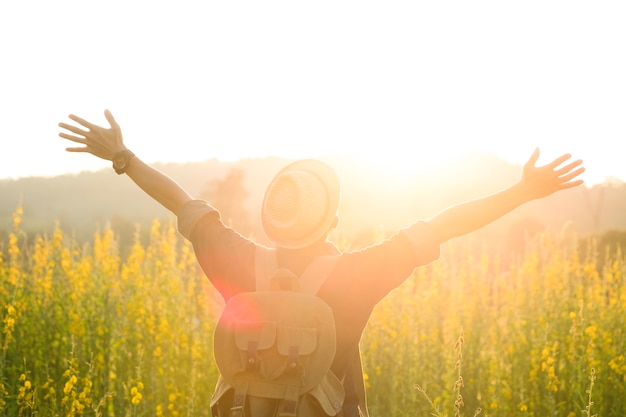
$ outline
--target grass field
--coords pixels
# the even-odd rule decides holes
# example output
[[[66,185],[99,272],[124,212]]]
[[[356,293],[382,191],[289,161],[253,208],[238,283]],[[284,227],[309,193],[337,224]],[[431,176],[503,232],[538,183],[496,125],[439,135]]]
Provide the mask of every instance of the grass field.
[[[470,250],[464,241],[446,246],[441,260],[422,268],[378,305],[361,342],[372,417],[429,416],[578,416],[622,417],[626,415],[626,262],[621,251],[607,256],[590,242],[571,236],[544,235],[532,242],[522,255],[507,259]],[[153,224],[149,244],[136,244],[121,256],[112,230],[96,232],[92,243],[83,247],[57,229],[51,236],[27,237],[21,232],[21,211],[14,214],[13,232],[0,245],[0,416],[210,416],[208,401],[218,374],[212,360],[211,334],[222,301],[198,269],[191,247],[179,237],[172,225]]]

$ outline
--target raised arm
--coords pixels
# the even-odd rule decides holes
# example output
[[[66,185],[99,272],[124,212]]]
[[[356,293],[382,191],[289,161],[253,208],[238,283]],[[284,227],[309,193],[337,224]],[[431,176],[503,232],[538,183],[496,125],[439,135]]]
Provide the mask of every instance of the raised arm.
[[[80,125],[79,127],[61,122],[59,126],[72,134],[61,132],[58,136],[84,146],[77,147],[69,147],[65,149],[69,152],[83,152],[90,153],[100,158],[111,161],[127,149],[124,143],[121,129],[109,111],[105,109],[105,116],[111,127],[106,128],[95,125],[75,115],[69,115],[70,119]],[[146,164],[137,157],[133,155],[127,160],[127,164],[124,168],[126,174],[144,191],[154,199],[173,213],[177,214],[184,204],[192,198],[182,187],[173,180],[159,171]]]
[[[558,191],[571,188],[583,184],[583,180],[574,179],[584,172],[581,159],[562,165],[571,158],[571,154],[565,154],[546,165],[538,167],[534,166],[539,157],[539,149],[536,149],[524,166],[521,180],[514,185],[500,192],[481,198],[461,203],[446,209],[436,215],[428,221],[437,237],[442,243],[452,238],[466,234],[489,224],[521,205],[532,200],[545,197]]]

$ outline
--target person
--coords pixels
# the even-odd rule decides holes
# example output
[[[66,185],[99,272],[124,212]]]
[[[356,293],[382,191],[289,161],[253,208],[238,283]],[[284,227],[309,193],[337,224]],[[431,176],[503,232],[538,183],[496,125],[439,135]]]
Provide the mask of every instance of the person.
[[[275,246],[277,263],[298,276],[316,258],[326,255],[337,255],[338,259],[317,294],[331,307],[335,318],[337,344],[331,370],[346,386],[346,396],[343,406],[344,416],[366,414],[366,407],[353,392],[359,382],[350,378],[354,355],[359,353],[359,341],[375,305],[393,289],[410,277],[415,268],[439,259],[441,243],[481,228],[529,201],[546,197],[556,192],[584,184],[579,177],[585,170],[581,160],[571,160],[571,154],[565,154],[542,166],[536,166],[540,153],[536,148],[523,167],[520,180],[502,191],[451,206],[428,219],[416,221],[382,241],[362,249],[340,253],[326,237],[337,224],[340,193],[338,179],[333,169],[320,161],[307,159],[294,162],[281,169],[267,187],[261,208],[261,217],[264,230]],[[66,148],[70,152],[86,152],[112,162],[117,174],[127,174],[141,189],[176,216],[180,233],[192,242],[197,259],[206,276],[226,300],[241,292],[255,290],[255,252],[262,246],[240,234],[221,221],[219,213],[207,202],[195,199],[172,179],[144,162],[126,147],[121,130],[110,111],[105,110],[105,117],[111,127],[101,127],[74,115],[68,115],[75,124],[59,123],[63,130],[58,136],[80,145]]]

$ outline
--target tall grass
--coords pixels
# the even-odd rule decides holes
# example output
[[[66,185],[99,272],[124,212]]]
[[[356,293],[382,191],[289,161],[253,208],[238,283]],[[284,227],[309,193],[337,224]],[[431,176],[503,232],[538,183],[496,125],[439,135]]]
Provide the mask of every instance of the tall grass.
[[[217,374],[212,361],[211,334],[215,315],[213,309],[219,302],[198,269],[192,250],[187,244],[179,242],[173,226],[153,224],[149,245],[134,244],[125,260],[120,259],[112,230],[97,232],[90,247],[79,247],[57,229],[50,237],[37,237],[31,248],[20,245],[19,210],[13,232],[9,236],[5,259],[0,259],[0,315],[3,325],[0,356],[0,415],[5,416],[50,416],[100,415],[131,416],[147,415],[190,416],[208,415],[207,401]]]
[[[464,242],[445,246],[441,260],[416,270],[413,276],[376,307],[362,342],[371,416],[472,416],[481,408],[481,416],[581,416],[623,417],[626,413],[626,266],[622,253],[601,260],[594,245],[581,249],[577,237],[542,236],[519,257],[504,261],[503,257],[470,251]],[[208,403],[218,374],[212,360],[212,329],[223,302],[200,272],[191,247],[178,236],[172,225],[154,222],[148,244],[135,243],[126,256],[120,254],[113,231],[107,229],[95,232],[92,244],[81,246],[57,228],[52,235],[27,239],[21,231],[21,211],[14,214],[13,231],[1,245],[0,278],[0,416],[210,416]]]
[[[596,246],[582,247],[575,236],[562,237],[546,235],[529,247],[524,255],[504,263],[499,256],[475,255],[464,245],[447,247],[441,260],[415,272],[414,277],[377,306],[362,342],[374,415],[425,416],[433,412],[433,406],[418,392],[413,395],[413,386],[416,382],[432,399],[434,406],[442,410],[442,415],[454,415],[456,396],[454,385],[457,378],[455,364],[458,359],[453,349],[461,328],[464,333],[463,369],[464,415],[471,415],[480,407],[485,416],[580,416],[593,403],[593,415],[618,417],[626,415],[626,262],[619,250],[613,259],[598,259]],[[593,384],[593,400],[591,396],[590,377]]]

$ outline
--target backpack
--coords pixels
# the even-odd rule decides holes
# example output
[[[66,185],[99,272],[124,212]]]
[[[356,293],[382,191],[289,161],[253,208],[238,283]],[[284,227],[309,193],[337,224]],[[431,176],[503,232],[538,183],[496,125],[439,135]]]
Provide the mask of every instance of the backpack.
[[[215,417],[279,417],[296,416],[301,417],[342,416],[342,407],[345,394],[343,385],[330,369],[336,351],[336,331],[332,310],[324,301],[315,295],[335,265],[338,256],[324,256],[313,261],[299,278],[285,268],[276,268],[276,250],[259,247],[255,257],[256,291],[239,293],[227,301],[214,332],[214,354],[220,377],[211,401],[211,408]]]

